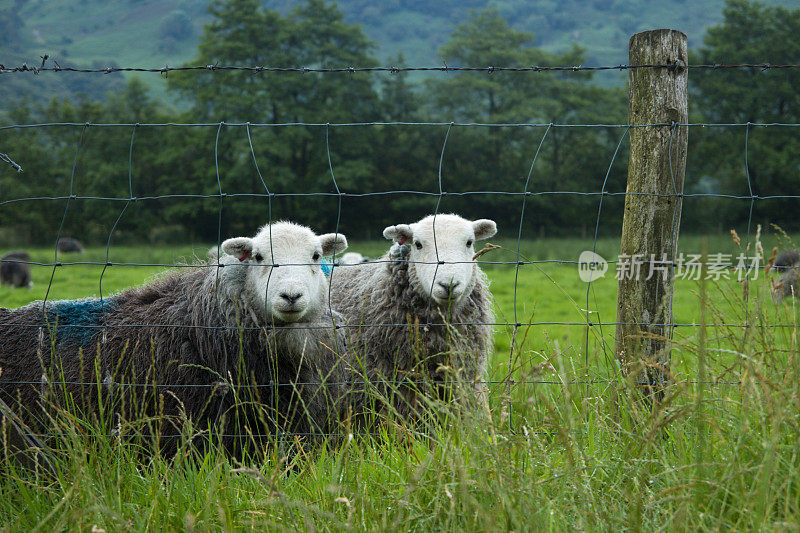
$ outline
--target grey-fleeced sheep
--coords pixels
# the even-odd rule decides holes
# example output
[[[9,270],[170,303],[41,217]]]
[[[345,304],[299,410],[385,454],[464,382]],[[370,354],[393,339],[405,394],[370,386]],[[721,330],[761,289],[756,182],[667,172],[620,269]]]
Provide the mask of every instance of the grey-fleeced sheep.
[[[310,229],[283,221],[265,227],[253,238],[234,238],[223,242],[220,263],[173,273],[142,287],[130,289],[108,298],[42,302],[38,301],[15,310],[0,309],[0,397],[32,427],[67,393],[81,409],[96,411],[100,398],[106,406],[127,403],[128,410],[118,407],[122,418],[143,405],[136,414],[163,415],[162,434],[180,434],[182,414],[191,418],[196,427],[215,430],[226,436],[250,432],[266,441],[278,430],[314,434],[328,431],[341,417],[339,411],[348,375],[334,348],[345,340],[335,335],[332,318],[327,301],[328,283],[320,267],[321,256],[335,254],[346,248],[346,238],[337,234],[315,235]],[[225,436],[223,443],[237,445],[238,440]]]
[[[0,260],[0,281],[4,285],[10,285],[13,287],[23,287],[32,288],[31,271],[29,263],[31,259],[30,255],[26,252],[11,252],[4,255]]]
[[[786,297],[797,296],[800,289],[800,280],[798,274],[798,270],[800,270],[800,253],[796,250],[788,250],[779,254],[776,258],[772,268],[780,274],[780,277],[773,287],[773,298],[778,302]]]
[[[493,236],[496,232],[495,222],[486,219],[471,221],[456,215],[427,216],[415,224],[390,226],[384,230],[384,236],[395,243],[386,255],[375,262],[336,268],[331,276],[331,301],[334,308],[346,317],[349,349],[359,360],[353,363],[369,381],[379,383],[378,390],[390,397],[393,408],[402,416],[413,415],[419,406],[419,394],[445,399],[454,390],[445,382],[454,378],[480,391],[492,339],[492,301],[485,275],[473,259],[475,241]],[[394,387],[399,380],[406,383]]]
[[[360,253],[356,252],[348,252],[343,255],[337,262],[338,265],[350,265],[368,262],[369,260]]]
[[[71,252],[82,253],[84,250],[82,244],[77,239],[70,237],[64,237],[58,239],[57,243],[57,247],[59,252]]]

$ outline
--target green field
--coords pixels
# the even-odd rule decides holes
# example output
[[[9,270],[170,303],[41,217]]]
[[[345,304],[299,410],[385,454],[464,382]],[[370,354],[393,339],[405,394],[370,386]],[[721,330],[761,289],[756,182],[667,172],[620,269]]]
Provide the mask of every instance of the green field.
[[[7,463],[0,481],[0,527],[7,530],[124,529],[192,530],[269,529],[471,530],[656,529],[749,529],[796,530],[800,525],[799,457],[800,367],[796,359],[797,319],[792,300],[775,306],[769,295],[770,279],[761,271],[745,299],[742,284],[734,280],[701,282],[678,280],[674,304],[676,323],[698,325],[676,328],[672,364],[675,383],[652,413],[627,383],[619,380],[613,353],[614,325],[585,327],[587,308],[594,323],[616,320],[616,282],[612,272],[592,284],[587,303],[587,285],[579,280],[576,266],[545,263],[515,267],[487,263],[498,322],[544,323],[520,328],[511,352],[511,327],[497,326],[491,365],[490,411],[469,412],[419,434],[392,425],[377,437],[361,437],[286,456],[278,449],[267,450],[263,458],[240,466],[218,453],[142,460],[135,447],[107,437],[91,422],[80,422],[66,432],[55,459],[58,474],[54,479]],[[192,264],[205,256],[208,245],[189,247],[112,247],[107,268],[79,263],[106,262],[106,248],[90,248],[83,254],[59,255],[62,267],[34,266],[34,290],[0,288],[0,305],[13,308],[46,296],[51,299],[95,296],[106,295],[146,281],[165,269],[159,266],[132,266],[117,263]],[[521,242],[522,257],[532,260],[573,259],[592,242],[574,239]],[[738,253],[739,248],[726,236],[682,238],[682,251]],[[488,262],[516,261],[516,241],[497,241],[503,247],[480,258]],[[607,259],[616,253],[616,240],[602,239],[596,250]],[[381,243],[351,243],[352,249],[375,255],[385,246]],[[53,250],[32,250],[36,262],[53,263]],[[514,360],[514,379],[526,382],[506,387],[509,359]],[[768,255],[777,238],[768,235],[763,244]]]

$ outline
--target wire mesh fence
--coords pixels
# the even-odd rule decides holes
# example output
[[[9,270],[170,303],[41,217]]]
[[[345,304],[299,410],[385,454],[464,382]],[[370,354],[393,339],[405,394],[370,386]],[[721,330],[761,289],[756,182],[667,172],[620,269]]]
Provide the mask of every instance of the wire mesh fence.
[[[692,263],[698,265],[698,274],[705,275],[710,271],[732,272],[744,278],[764,267],[764,263],[751,262],[753,256],[758,257],[760,252],[750,247],[756,230],[753,226],[753,212],[757,203],[772,200],[800,200],[800,194],[775,194],[755,191],[750,173],[749,150],[752,132],[757,129],[800,127],[798,123],[758,123],[754,122],[730,123],[666,122],[640,124],[599,124],[516,123],[440,122],[370,122],[326,123],[294,122],[270,123],[220,121],[197,123],[110,123],[74,122],[15,124],[0,126],[0,135],[12,135],[25,130],[41,130],[51,128],[65,128],[79,131],[73,164],[63,192],[55,192],[51,195],[22,196],[10,198],[0,198],[0,210],[13,204],[50,201],[64,201],[64,206],[54,238],[56,243],[64,236],[64,222],[82,201],[102,202],[119,211],[105,240],[105,260],[66,260],[56,244],[51,262],[8,258],[5,262],[50,268],[48,287],[43,300],[35,304],[40,311],[39,317],[30,313],[23,318],[10,319],[12,311],[7,311],[0,315],[0,328],[12,328],[15,336],[27,336],[33,339],[30,343],[35,349],[39,360],[30,364],[41,365],[42,380],[0,378],[4,389],[26,387],[36,390],[43,399],[51,382],[43,386],[47,374],[44,362],[49,351],[55,356],[60,347],[59,332],[86,331],[87,353],[96,348],[98,353],[103,350],[111,328],[119,331],[116,337],[125,337],[125,330],[145,330],[152,333],[160,330],[171,336],[184,336],[187,342],[193,342],[194,336],[210,339],[216,334],[232,334],[240,339],[249,333],[270,337],[270,332],[285,330],[305,330],[332,331],[334,342],[338,342],[337,331],[345,331],[345,345],[349,340],[348,335],[354,335],[354,327],[400,330],[411,336],[415,334],[424,336],[431,328],[449,329],[454,328],[461,334],[469,336],[476,326],[494,329],[497,334],[506,330],[510,336],[509,354],[505,376],[492,375],[483,380],[484,384],[497,391],[509,386],[558,385],[606,385],[621,382],[620,376],[593,376],[589,371],[592,348],[590,338],[599,338],[597,352],[614,352],[608,341],[609,328],[624,325],[665,327],[670,331],[676,328],[695,329],[700,325],[696,322],[655,322],[645,319],[633,322],[600,319],[596,301],[592,300],[594,278],[586,281],[585,297],[577,307],[584,320],[525,319],[524,301],[529,295],[520,290],[520,274],[525,268],[553,265],[577,269],[583,262],[572,257],[537,259],[526,258],[522,252],[526,214],[531,199],[538,197],[579,197],[596,200],[596,215],[590,244],[592,253],[597,253],[604,211],[604,201],[608,198],[625,198],[631,196],[651,197],[656,201],[660,199],[717,199],[749,202],[744,250],[752,253],[738,258],[718,256],[717,261],[711,261],[699,254]],[[222,245],[224,241],[223,226],[223,214],[226,204],[244,198],[263,203],[263,213],[259,214],[260,222],[270,227],[279,219],[273,212],[273,201],[282,198],[326,198],[336,203],[334,235],[342,235],[340,223],[348,215],[342,201],[352,198],[368,198],[377,202],[405,196],[419,196],[429,198],[434,202],[432,230],[434,259],[420,261],[402,257],[385,256],[370,260],[370,264],[390,265],[403,264],[410,270],[419,265],[433,266],[435,270],[426,296],[429,307],[436,307],[433,296],[435,275],[443,265],[476,264],[486,267],[513,269],[513,301],[510,312],[502,319],[463,322],[456,320],[447,320],[447,313],[439,313],[440,320],[432,320],[430,313],[420,320],[350,324],[341,319],[329,293],[324,304],[327,308],[326,321],[303,321],[287,324],[271,315],[264,309],[264,314],[250,322],[240,319],[233,323],[213,323],[191,317],[175,322],[157,320],[157,316],[147,321],[108,324],[104,321],[103,314],[117,304],[104,285],[104,278],[110,267],[147,267],[172,268],[179,271],[178,277],[187,277],[192,272],[205,272],[215,282],[207,287],[218,288],[224,273],[231,270],[233,264],[223,260]],[[712,192],[686,192],[676,185],[672,192],[635,192],[608,190],[609,178],[632,130],[639,128],[661,129],[669,137],[670,147],[677,128],[685,128],[689,130],[722,129],[741,131],[743,135],[742,159],[743,173],[749,194],[739,194]],[[373,128],[395,126],[445,129],[439,153],[438,171],[434,177],[435,187],[433,191],[411,186],[405,189],[361,191],[343,186],[337,181],[337,168],[333,162],[330,132],[355,128]],[[193,200],[212,200],[217,202],[216,258],[193,264],[144,261],[143,262],[112,260],[113,241],[115,233],[134,205],[139,206],[162,200],[188,201]],[[454,128],[499,128],[541,130],[541,138],[533,150],[527,174],[519,190],[448,190],[447,180],[443,176],[443,163],[448,156],[447,145]],[[180,129],[199,128],[213,131],[213,156],[216,193],[171,192],[135,194],[134,180],[138,133],[150,129]],[[453,260],[440,254],[440,243],[446,242],[448,235],[437,235],[436,218],[446,215],[442,209],[443,201],[449,197],[472,198],[501,196],[518,202],[519,224],[516,233],[510,228],[500,229],[503,236],[515,243],[508,260],[493,260],[478,256],[462,260]],[[87,69],[46,65],[47,57],[43,57],[40,65],[36,67],[24,65],[13,67],[0,66],[0,75],[63,73],[153,72],[165,75],[173,71],[198,71],[219,72],[233,70],[292,74],[331,74],[335,73],[433,71],[442,72],[461,71],[484,72],[488,75],[507,71],[524,72],[563,71],[654,69],[736,69],[757,71],[800,68],[797,64],[778,65],[762,64],[728,65],[721,64],[689,65],[676,63],[637,65],[596,66],[467,67],[433,67],[411,68],[404,67],[282,68],[258,66],[234,66],[216,65],[152,68],[128,68],[112,67]],[[609,155],[600,190],[533,190],[537,175],[537,160],[551,133],[561,129],[598,129],[614,131],[617,137],[615,150]],[[324,150],[332,191],[278,191],[271,189],[270,176],[259,167],[257,154],[251,133],[260,129],[275,128],[317,128],[324,134]],[[86,143],[87,131],[130,130],[127,171],[127,195],[83,195],[75,186],[79,157]],[[518,335],[524,328],[558,326],[582,328],[583,341],[578,353],[583,359],[583,374],[569,379],[557,379],[548,377],[526,378],[523,373],[513,371],[535,365],[531,354],[522,354],[529,359],[519,362],[514,361],[520,356]],[[74,266],[92,266],[102,268],[98,280],[98,308],[90,318],[80,314],[59,313],[53,306],[51,289],[58,270]],[[295,392],[304,387],[366,387],[380,385],[402,388],[417,387],[429,394],[431,382],[410,377],[384,376],[377,380],[365,374],[341,382],[324,372],[328,379],[316,380],[297,379],[297,376],[253,383],[228,383],[240,391],[258,389],[273,391],[276,398],[280,395],[280,388]],[[240,155],[252,161],[252,172],[258,177],[258,189],[244,192],[226,191],[225,181],[219,165],[220,137],[223,132],[240,130],[247,139],[248,151]],[[63,374],[59,386],[70,388],[100,387],[109,390],[117,388],[138,388],[164,392],[185,389],[210,389],[215,392],[230,376],[225,376],[202,383],[148,381],[144,382],[128,382],[98,375],[90,379],[66,379]],[[650,269],[650,274],[672,276],[686,264],[683,258],[669,254],[662,257],[622,257],[606,261],[609,268],[614,268],[620,276],[630,271],[632,265]],[[246,261],[239,265],[249,270],[262,270],[269,273],[265,291],[269,291],[269,280],[273,270],[283,267],[297,268],[307,266],[313,269],[320,266],[319,261],[276,261],[270,238],[270,254],[262,265]],[[746,310],[742,321],[738,323],[727,321],[704,323],[702,327],[723,329],[734,328],[750,328],[754,321]],[[689,377],[675,381],[683,384],[738,385],[739,380],[723,378],[704,380]],[[365,266],[358,264],[340,264],[331,255],[328,276],[330,284],[336,284],[339,269],[359,269]],[[322,428],[318,431],[280,431],[281,435],[304,437],[335,434]],[[25,168],[15,161],[15,153],[0,153],[0,158],[14,172],[24,172]],[[758,327],[769,328],[797,328],[794,322],[762,323]],[[58,434],[25,431],[34,438],[50,437]],[[674,223],[679,226],[681,204],[676,201],[676,210],[673,216]],[[262,435],[257,433],[249,436],[275,437],[275,432],[269,432]],[[240,433],[223,433],[222,437],[241,437]],[[4,403],[4,415],[10,418],[9,407]],[[180,362],[193,365],[195,361],[190,358]],[[7,393],[3,396],[8,402],[14,396]],[[498,353],[492,361],[497,362],[501,359]],[[268,372],[279,373],[274,367]],[[217,417],[223,408],[221,403]],[[411,246],[400,241],[400,245]],[[160,435],[177,437],[181,435]]]

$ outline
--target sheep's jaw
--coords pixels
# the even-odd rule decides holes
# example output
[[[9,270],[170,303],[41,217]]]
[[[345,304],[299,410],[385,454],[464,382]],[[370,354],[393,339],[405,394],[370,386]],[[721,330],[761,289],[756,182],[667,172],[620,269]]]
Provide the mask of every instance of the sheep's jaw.
[[[451,293],[449,293],[445,290],[437,287],[430,294],[431,301],[443,310],[454,310],[460,307],[464,300],[465,292],[461,290]]]
[[[284,306],[287,308],[279,309],[273,308],[272,313],[273,317],[279,321],[287,323],[297,322],[303,319],[307,313],[308,309],[304,306]]]

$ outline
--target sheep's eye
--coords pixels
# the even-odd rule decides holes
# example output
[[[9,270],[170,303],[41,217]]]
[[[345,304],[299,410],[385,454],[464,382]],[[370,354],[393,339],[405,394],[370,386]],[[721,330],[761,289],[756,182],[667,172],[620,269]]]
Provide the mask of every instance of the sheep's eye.
[[[318,261],[320,259],[320,255],[319,252],[315,252],[312,257],[313,262],[314,261]]]
[[[414,242],[416,243],[414,243],[417,249],[422,249],[423,246],[421,242],[417,241]]]
[[[263,256],[261,254],[257,253],[254,257],[257,262],[261,262],[263,260]]]
[[[472,246],[473,242],[472,240],[468,240],[466,243],[467,248],[468,247]]]

